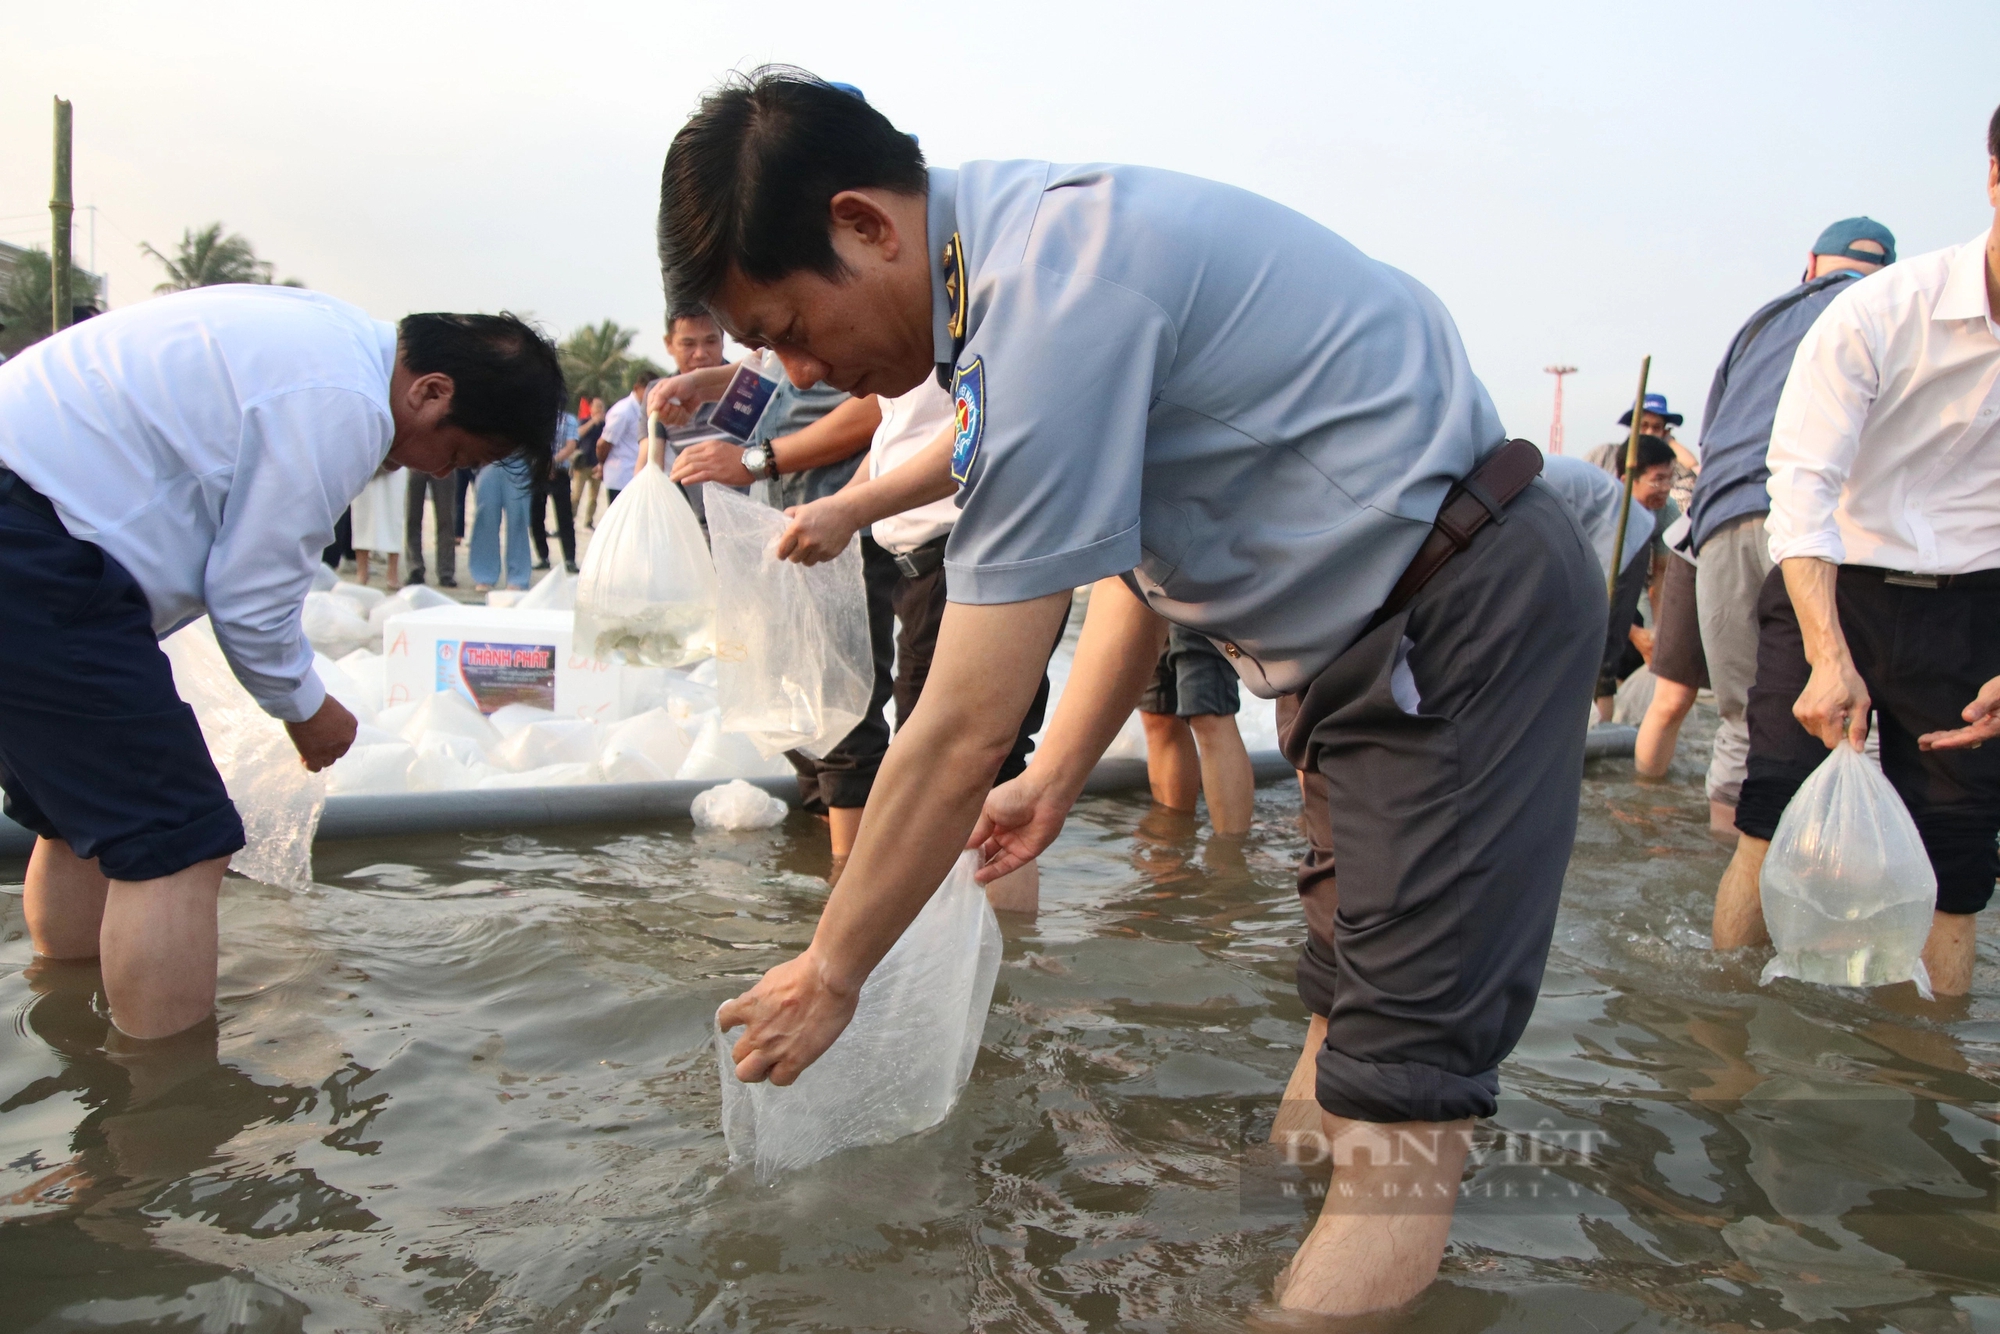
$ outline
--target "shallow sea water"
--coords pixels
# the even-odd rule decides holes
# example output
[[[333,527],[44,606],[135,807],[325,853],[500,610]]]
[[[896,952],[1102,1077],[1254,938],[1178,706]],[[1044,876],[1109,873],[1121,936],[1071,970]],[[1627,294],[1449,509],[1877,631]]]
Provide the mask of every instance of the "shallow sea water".
[[[1234,845],[1135,796],[1086,799],[1046,861],[1040,917],[1004,919],[1006,956],[972,1084],[946,1123],[920,1138],[839,1156],[764,1188],[726,1162],[709,1030],[715,1005],[804,943],[826,888],[823,828],[801,815],[759,834],[590,830],[321,846],[317,890],[293,895],[239,880],[225,887],[220,1039],[212,1051],[107,1056],[94,971],[32,966],[17,896],[0,903],[0,1323],[5,1330],[1221,1330],[1319,1327],[1272,1319],[1265,1295],[1314,1215],[1311,1173],[1278,1182],[1259,1149],[1305,1026],[1290,967],[1302,929],[1292,890],[1298,794],[1280,783],[1261,790],[1253,835]],[[1667,783],[1638,785],[1626,759],[1593,763],[1554,952],[1533,1024],[1503,1073],[1505,1100],[1483,1163],[1469,1168],[1440,1284],[1406,1312],[1338,1327],[1421,1331],[1771,1329],[1940,1331],[2000,1329],[1995,1103],[2000,1071],[2000,949],[1983,944],[1971,1003],[1925,1006],[1907,986],[1868,993],[1755,982],[1762,957],[1716,958],[1705,945],[1708,902],[1726,856],[1705,833],[1700,714]]]

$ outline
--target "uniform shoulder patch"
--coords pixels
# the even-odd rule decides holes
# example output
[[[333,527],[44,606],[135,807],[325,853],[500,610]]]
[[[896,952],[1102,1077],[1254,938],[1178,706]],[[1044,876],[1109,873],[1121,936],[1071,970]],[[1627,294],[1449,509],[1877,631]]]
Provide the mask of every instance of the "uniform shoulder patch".
[[[952,476],[961,487],[967,482],[983,437],[984,404],[982,359],[976,356],[970,363],[957,369],[953,377],[952,391],[954,403],[955,436],[952,457]]]

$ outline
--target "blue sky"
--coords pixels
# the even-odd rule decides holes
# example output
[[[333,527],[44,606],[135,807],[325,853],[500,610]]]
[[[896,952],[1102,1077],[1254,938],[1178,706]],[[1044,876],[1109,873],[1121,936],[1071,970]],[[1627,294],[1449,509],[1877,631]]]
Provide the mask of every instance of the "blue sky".
[[[1566,411],[1571,449],[1611,437],[1644,353],[1654,354],[1654,384],[1695,421],[1725,341],[1751,309],[1796,281],[1809,241],[1829,220],[1864,212],[1889,224],[1907,255],[1967,240],[1992,222],[1984,194],[1984,125],[2000,99],[2000,4],[1362,5],[942,5],[424,4],[158,6],[75,1],[13,12],[0,57],[0,239],[45,239],[50,95],[76,102],[78,202],[98,204],[97,254],[117,305],[143,297],[160,275],[135,242],[169,246],[184,226],[222,219],[290,274],[390,319],[414,308],[530,310],[559,332],[606,316],[640,328],[650,352],[661,328],[650,224],[664,147],[703,89],[724,71],[781,59],[859,85],[941,165],[988,156],[1139,162],[1225,179],[1294,206],[1433,287],[1452,311],[1511,432],[1546,438],[1552,361],[1575,363]]]

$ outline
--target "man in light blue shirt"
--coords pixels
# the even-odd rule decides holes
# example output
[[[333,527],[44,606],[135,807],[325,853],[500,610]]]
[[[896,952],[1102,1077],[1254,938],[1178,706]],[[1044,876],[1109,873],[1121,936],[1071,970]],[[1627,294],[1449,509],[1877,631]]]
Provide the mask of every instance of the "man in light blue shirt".
[[[1406,1200],[1385,1212],[1326,1207],[1289,1273],[1283,1303],[1340,1314],[1400,1304],[1428,1284],[1443,1247],[1472,1118],[1493,1112],[1498,1068],[1533,1010],[1574,830],[1585,714],[1605,621],[1596,560],[1525,442],[1509,442],[1436,296],[1303,216],[1244,191],[1151,168],[1007,161],[928,171],[915,145],[867,105],[797,71],[764,71],[715,92],[677,136],[664,170],[659,238],[672,299],[704,303],[741,343],[773,349],[795,384],[896,396],[935,373],[954,393],[960,516],[946,551],[949,602],[924,697],[893,743],[811,947],[719,1012],[743,1078],[791,1082],[850,1021],[859,987],[971,839],[990,882],[1049,846],[1089,772],[1149,682],[1169,620],[1207,635],[1255,693],[1286,698],[1288,757],[1324,785],[1306,807],[1315,849],[1301,880],[1310,932],[1299,987],[1316,1015],[1295,1083],[1308,1134],[1332,1140],[1414,1136],[1428,1162],[1341,1167],[1368,1198]],[[1095,584],[1069,687],[1027,773],[987,792],[1033,696],[1077,584]],[[1336,914],[1331,847],[1341,854]]]

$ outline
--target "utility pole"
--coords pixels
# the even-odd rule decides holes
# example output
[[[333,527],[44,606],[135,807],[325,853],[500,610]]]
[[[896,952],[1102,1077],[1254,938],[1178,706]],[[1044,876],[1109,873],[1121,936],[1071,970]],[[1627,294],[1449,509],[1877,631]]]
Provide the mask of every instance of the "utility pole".
[[[1548,439],[1549,453],[1560,456],[1563,452],[1564,431],[1563,424],[1563,380],[1565,376],[1576,373],[1577,367],[1565,365],[1552,365],[1544,368],[1546,372],[1555,376],[1555,387],[1553,417]]]
[[[72,109],[69,101],[56,97],[54,101],[54,178],[50,208],[52,225],[51,268],[52,334],[68,327],[72,320],[74,304],[72,247]]]

